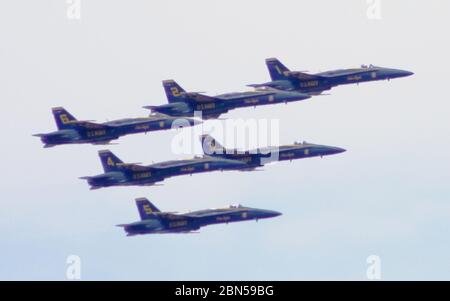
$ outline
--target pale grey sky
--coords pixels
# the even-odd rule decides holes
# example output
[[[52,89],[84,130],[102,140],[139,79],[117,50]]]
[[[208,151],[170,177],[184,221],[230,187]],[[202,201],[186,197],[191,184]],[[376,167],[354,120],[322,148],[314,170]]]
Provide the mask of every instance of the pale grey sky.
[[[66,258],[73,253],[81,257],[83,280],[323,280],[366,279],[366,258],[373,253],[381,257],[382,280],[450,279],[450,192],[449,181],[450,159],[448,87],[450,2],[445,0],[417,1],[382,1],[381,20],[368,20],[366,0],[338,1],[131,1],[81,0],[81,20],[67,20],[67,1],[47,0],[37,1],[13,0],[0,2],[0,95],[3,126],[0,227],[0,280],[65,280]],[[315,97],[302,103],[236,110],[224,116],[231,118],[278,118],[280,122],[280,144],[300,140],[344,147],[348,151],[340,155],[275,164],[255,173],[226,172],[168,179],[161,187],[114,188],[92,191],[77,177],[101,173],[97,152],[102,146],[80,145],[44,149],[34,134],[55,129],[50,107],[63,105],[78,118],[102,121],[147,114],[142,105],[166,103],[161,80],[173,78],[189,90],[216,93],[245,90],[248,83],[262,82],[269,79],[264,62],[266,57],[277,57],[291,69],[315,71],[372,64],[414,71],[416,75],[404,79],[335,88],[329,96]],[[276,219],[203,228],[200,234],[129,237],[113,225],[138,220],[138,215],[133,201],[135,197],[147,197],[163,210],[176,211],[223,206],[234,203],[280,211],[284,214]],[[126,161],[148,163],[176,158],[169,148],[175,133],[167,131],[121,138],[118,145],[108,147]]]

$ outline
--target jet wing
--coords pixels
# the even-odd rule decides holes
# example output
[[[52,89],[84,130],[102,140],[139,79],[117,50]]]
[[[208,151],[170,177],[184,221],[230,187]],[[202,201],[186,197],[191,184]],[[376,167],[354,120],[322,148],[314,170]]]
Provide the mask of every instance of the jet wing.
[[[67,123],[77,126],[82,127],[88,129],[104,129],[111,128],[111,126],[97,123],[95,123],[91,121],[85,121],[73,120],[75,121],[70,121]]]
[[[148,166],[139,165],[142,163],[116,163],[116,166],[123,167],[130,170],[135,171],[150,171],[155,170],[155,168]]]
[[[218,99],[222,101],[235,100],[244,99],[254,97],[259,97],[273,95],[277,93],[277,91],[269,91],[265,92],[257,91],[253,91],[255,92],[238,93],[238,94],[234,96],[229,94],[227,96],[227,94],[219,96],[216,96],[216,99]]]
[[[357,75],[370,72],[377,71],[378,69],[379,68],[372,67],[370,68],[360,68],[346,69],[329,71],[318,73],[317,76],[320,76],[324,78],[328,78],[338,76],[346,76]]]
[[[153,214],[158,217],[167,218],[169,220],[179,220],[184,218],[184,216],[181,216],[176,213],[178,212],[158,212]]]
[[[212,119],[227,120],[225,119],[219,119],[218,117],[222,114],[224,114],[228,112],[229,111],[225,111],[223,112],[219,113],[221,114],[212,114],[204,115],[203,114],[202,119]]]
[[[153,164],[148,166],[149,167],[157,169],[166,169],[176,167],[190,166],[190,165],[204,162],[205,163],[210,162],[207,159],[211,159],[209,157],[206,159],[205,160],[205,156],[194,156],[193,158],[183,159],[179,159],[167,161],[156,163]]]
[[[157,163],[143,167],[150,170],[154,169],[155,170],[160,170],[178,168],[184,168],[182,167],[188,168],[194,165],[201,163],[208,163],[220,161],[221,162],[231,163],[237,165],[244,167],[247,165],[241,161],[237,160],[220,158],[204,155],[203,157],[195,157],[191,159],[179,160],[175,160]]]
[[[207,217],[211,217],[223,215],[225,213],[230,212],[231,214],[232,210],[231,208],[224,208],[222,209],[209,209],[187,213],[183,214],[184,217],[192,218],[197,219],[195,218]]]
[[[324,78],[323,76],[319,75],[315,75],[297,71],[287,71],[289,72],[285,72],[286,76],[294,77],[300,80],[319,80]]]
[[[149,117],[154,119],[155,120],[164,120],[170,118],[170,116],[166,114],[158,112],[154,111],[156,112],[152,112],[149,116]],[[149,107],[151,107],[150,105]]]
[[[110,140],[108,141],[100,141],[92,142],[93,145],[118,145],[118,143],[111,143]]]
[[[155,171],[167,169],[175,167],[189,166],[191,164],[197,162],[192,162],[189,160],[174,160],[172,161],[164,162],[143,166],[145,165],[140,165],[143,163],[116,163],[116,166],[118,166],[126,168],[135,171],[151,171],[155,172]]]
[[[185,95],[197,102],[213,102],[218,100],[216,99],[218,98],[209,96],[196,92],[187,92],[189,93],[185,93]]]
[[[254,167],[245,169],[241,169],[238,171],[243,172],[251,172],[260,171],[264,171],[264,169],[258,169],[258,165],[257,167]]]

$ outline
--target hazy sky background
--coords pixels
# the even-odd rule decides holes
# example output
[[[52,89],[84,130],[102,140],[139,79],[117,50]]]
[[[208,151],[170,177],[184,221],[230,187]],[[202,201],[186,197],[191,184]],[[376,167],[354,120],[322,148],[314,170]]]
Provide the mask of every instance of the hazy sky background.
[[[448,94],[450,2],[445,0],[419,1],[382,1],[381,20],[368,20],[366,0],[340,1],[130,1],[82,0],[80,21],[66,18],[67,1],[10,1],[0,1],[0,91],[2,130],[2,164],[0,210],[0,280],[65,280],[67,255],[75,254],[81,257],[82,280],[366,280],[366,258],[373,253],[381,258],[382,280],[450,279],[450,130]],[[264,62],[264,58],[276,56],[292,70],[322,71],[371,64],[414,71],[414,76],[402,79],[334,88],[329,95],[291,104],[235,110],[225,116],[231,118],[274,118],[280,120],[280,144],[300,140],[342,147],[348,151],[340,155],[275,164],[255,173],[223,172],[172,178],[159,187],[112,188],[93,191],[79,177],[102,172],[97,152],[102,146],[80,145],[43,149],[40,140],[30,135],[55,130],[50,108],[63,105],[78,118],[102,121],[148,114],[141,106],[167,102],[160,81],[172,78],[191,91],[206,91],[210,94],[246,90],[245,84],[267,81],[269,77]],[[149,197],[161,210],[180,211],[223,206],[234,203],[284,212],[282,216],[269,220],[205,227],[200,234],[127,237],[114,225],[138,220],[134,197]],[[171,140],[177,132],[165,131],[121,138],[119,144],[108,147],[125,161],[149,163],[181,157],[170,152]]]

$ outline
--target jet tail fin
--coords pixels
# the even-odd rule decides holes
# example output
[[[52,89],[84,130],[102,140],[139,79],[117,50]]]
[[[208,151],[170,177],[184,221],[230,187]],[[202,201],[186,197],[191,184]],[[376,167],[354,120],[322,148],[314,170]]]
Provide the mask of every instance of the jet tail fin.
[[[51,109],[58,129],[59,130],[72,128],[73,127],[70,123],[77,120],[77,119],[66,110],[62,107],[56,107]]]
[[[149,219],[155,217],[155,214],[162,212],[146,198],[137,198],[136,200],[135,198],[136,205],[138,209],[141,220]]]
[[[169,103],[180,102],[185,102],[185,98],[184,94],[187,92],[184,89],[173,80],[164,80],[162,83]]]
[[[121,160],[109,150],[102,150],[98,152],[103,168],[105,172],[115,171],[119,169],[118,165],[123,163],[123,161]]]
[[[226,149],[218,142],[217,142],[215,138],[207,134],[200,136],[203,152],[206,155],[221,155],[225,153]]]
[[[286,73],[290,71],[287,67],[280,62],[277,58],[269,58],[267,59],[266,60],[266,65],[269,71],[271,79],[274,81],[277,80],[282,80],[287,78],[288,77]]]
[[[266,84],[248,84],[245,86],[251,87],[256,89],[259,88],[263,88],[267,86]]]

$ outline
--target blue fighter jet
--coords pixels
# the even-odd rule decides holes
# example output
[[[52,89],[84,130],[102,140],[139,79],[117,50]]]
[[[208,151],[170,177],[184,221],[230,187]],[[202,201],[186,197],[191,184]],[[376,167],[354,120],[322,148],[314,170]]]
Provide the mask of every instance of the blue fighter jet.
[[[173,80],[164,80],[163,84],[167,98],[169,103],[164,105],[154,106],[144,106],[153,112],[157,112],[173,116],[195,116],[195,112],[201,112],[202,119],[210,119],[217,118],[221,115],[233,109],[244,107],[252,107],[263,105],[267,105],[279,103],[285,103],[304,100],[310,98],[309,95],[297,92],[279,91],[275,90],[240,92],[230,93],[213,96],[209,96],[196,92],[187,92],[182,88]]]
[[[141,220],[133,223],[116,225],[119,227],[123,227],[128,236],[148,234],[183,233],[191,233],[198,230],[202,227],[209,225],[216,224],[236,222],[252,220],[256,220],[275,217],[282,214],[275,211],[251,208],[238,205],[233,205],[228,208],[200,210],[182,214],[178,214],[171,212],[162,212],[157,208],[146,198],[137,198],[136,203],[140,216]]]
[[[97,144],[109,144],[111,140],[117,139],[121,136],[132,134],[148,132],[188,126],[193,126],[202,122],[191,118],[178,118],[169,116],[162,114],[153,114],[147,117],[139,118],[130,118],[111,121],[100,123],[95,123],[91,121],[80,121],[76,119],[68,111],[61,107],[57,107],[52,109],[54,117],[58,130],[50,133],[38,134],[33,135],[39,137],[44,144],[44,147],[52,147],[57,145],[86,143]]]
[[[109,150],[101,150],[98,153],[105,173],[94,176],[81,177],[81,179],[87,180],[91,190],[96,189],[113,186],[150,186],[171,177],[176,176],[215,171],[233,170],[237,170],[245,166],[244,162],[209,156],[202,156],[184,160],[175,160],[157,163],[145,166],[135,163],[124,163]]]
[[[243,162],[247,165],[239,171],[251,171],[275,161],[282,161],[315,157],[320,157],[342,153],[346,151],[345,149],[337,147],[313,144],[305,142],[300,143],[296,141],[294,144],[275,147],[269,147],[250,150],[246,150],[226,149],[210,135],[202,135],[200,138],[204,154],[209,156]]]
[[[285,91],[293,91],[315,95],[319,94],[336,86],[348,84],[356,84],[364,82],[382,80],[387,80],[414,75],[413,72],[403,70],[380,67],[369,65],[370,66],[363,65],[359,68],[334,70],[312,74],[300,71],[291,71],[276,58],[267,58],[266,63],[271,78],[270,82],[259,84],[255,84],[247,85],[256,88],[268,88],[277,89]]]

